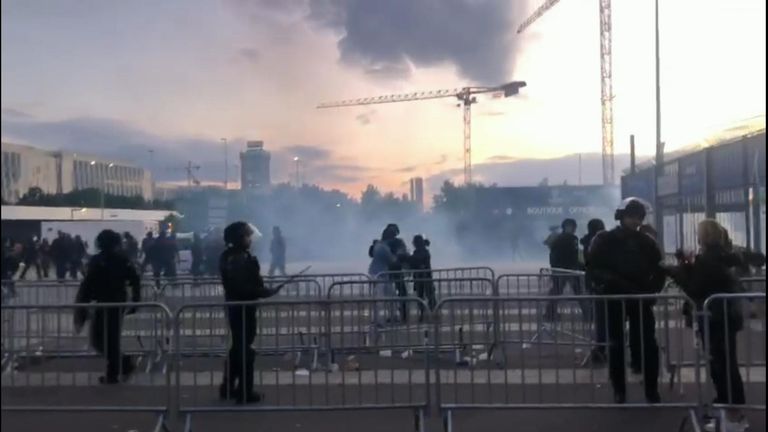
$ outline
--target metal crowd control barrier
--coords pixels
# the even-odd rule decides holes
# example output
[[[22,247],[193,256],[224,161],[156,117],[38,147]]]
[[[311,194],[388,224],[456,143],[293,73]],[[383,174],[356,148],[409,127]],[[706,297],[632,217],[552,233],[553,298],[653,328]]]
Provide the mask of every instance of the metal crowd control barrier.
[[[322,273],[318,274],[303,274],[301,279],[314,279],[319,283],[325,293],[333,283],[340,282],[346,282],[357,281],[361,282],[370,280],[370,278],[367,274],[361,273]],[[284,281],[291,276],[284,277],[266,277],[265,280]]]
[[[334,283],[327,289],[327,298],[346,298],[401,297],[412,296],[418,283],[433,284],[435,296],[438,301],[442,298],[457,296],[491,296],[495,293],[493,280],[481,278],[466,278],[444,279],[435,278],[429,279],[408,279],[402,281],[404,290],[398,293],[397,282],[382,276],[374,280],[341,282]]]
[[[414,412],[417,430],[423,430],[423,417],[430,404],[429,350],[422,326],[402,324],[377,328],[373,319],[377,305],[384,309],[391,303],[407,302],[410,308],[418,308],[422,303],[415,299],[360,299],[331,301],[279,301],[197,304],[185,305],[176,312],[176,359],[175,387],[178,412],[185,417],[187,430],[191,428],[193,414],[241,411],[318,411],[400,409]],[[249,363],[245,357],[242,361],[221,358],[231,339],[229,328],[224,327],[220,338],[212,341],[209,336],[211,327],[206,321],[210,316],[225,312],[242,315],[232,323],[245,322],[247,313],[257,314],[253,347],[255,362],[254,387],[265,396],[260,404],[248,405],[223,404],[219,399],[225,377],[224,368],[231,374],[238,363]],[[306,340],[322,337],[328,349],[345,358],[329,371],[301,367],[296,361],[296,355],[307,350]],[[375,338],[366,338],[364,334],[375,328],[381,333]],[[414,347],[425,350],[422,356],[413,354]],[[233,356],[241,351],[233,349]]]
[[[759,292],[765,293],[766,289],[766,280],[765,276],[754,276],[752,277],[745,277],[740,279],[741,284],[744,290],[748,292],[754,292],[761,293]]]
[[[702,314],[705,358],[707,359],[707,377],[705,383],[707,401],[713,401],[712,407],[718,411],[721,424],[726,415],[726,409],[751,410],[766,410],[766,389],[765,385],[766,371],[766,322],[765,315],[753,319],[743,315],[747,303],[759,303],[765,306],[765,293],[744,293],[742,294],[719,294],[711,296],[704,302]]]
[[[581,364],[578,354],[584,347],[578,334],[582,329],[592,331],[592,324],[583,322],[580,314],[569,314],[563,317],[564,326],[575,331],[564,333],[555,333],[553,343],[531,345],[527,343],[543,324],[541,311],[551,299],[547,296],[485,298],[461,297],[444,299],[437,307],[434,318],[434,352],[433,367],[436,371],[437,401],[448,432],[452,427],[453,411],[485,409],[520,409],[615,408],[607,372]],[[606,350],[609,362],[613,359],[623,365],[624,341],[637,337],[638,342],[630,351],[630,358],[639,358],[641,371],[653,375],[653,339],[648,333],[650,325],[656,331],[677,331],[676,325],[663,320],[649,321],[646,303],[656,301],[657,308],[688,300],[681,296],[659,295],[640,296],[563,296],[562,301],[586,300],[606,308],[606,324],[609,344]],[[636,397],[633,383],[627,383],[629,402],[620,407],[637,408],[657,407],[684,409],[692,417],[700,403],[700,375],[695,368],[685,372],[686,384],[694,389],[685,396],[677,396],[659,404],[648,403]],[[479,318],[493,310],[500,311],[498,334],[494,337],[478,324]],[[440,348],[447,344],[461,344],[467,348],[460,362],[451,354],[444,354]],[[487,353],[495,344],[504,352],[506,361],[501,369]],[[625,315],[634,315],[640,326],[633,326],[628,339],[624,334]],[[675,349],[667,352],[675,355]]]
[[[459,267],[455,268],[431,269],[432,279],[486,279],[495,280],[495,272],[489,267]],[[420,271],[408,270],[401,270],[399,271],[387,271],[377,274],[374,279],[380,279],[387,278],[394,279],[399,277],[404,279],[408,279],[412,278],[414,274],[418,274]]]
[[[663,310],[668,320],[677,320],[677,325],[684,329],[679,333],[680,339],[670,340],[670,333],[664,332],[665,346],[674,347],[679,350],[679,355],[664,357],[667,361],[665,366],[670,378],[670,387],[674,387],[676,379],[680,378],[678,371],[696,367],[696,356],[694,351],[702,349],[703,321],[692,319],[696,313],[695,307],[686,315],[682,308],[670,309]],[[742,312],[745,319],[752,321],[765,318],[765,302],[757,301],[747,297],[743,304]],[[765,277],[749,277],[740,279],[743,289],[750,293],[760,293],[765,291]],[[672,290],[667,292],[683,295],[681,290],[676,287]],[[765,360],[754,366],[766,366]],[[682,384],[679,391],[683,391]]]
[[[8,304],[29,305],[57,305],[74,303],[81,283],[64,283],[48,282],[46,283],[40,283],[20,285],[15,285],[13,293],[7,297]],[[147,301],[151,301],[156,298],[154,287],[148,284],[142,282],[141,289],[141,299]]]
[[[120,342],[122,354],[133,360],[121,359],[119,368],[123,382],[117,386],[100,384],[99,376],[105,373],[105,359],[92,346],[88,333],[99,329],[86,327],[105,325],[101,334],[107,334],[107,321],[92,317],[111,313],[115,307],[127,308],[125,303],[118,304],[8,305],[2,305],[2,411],[65,411],[72,412],[95,411],[157,413],[158,419],[155,430],[166,429],[165,423],[171,404],[171,377],[154,366],[155,350],[143,344],[141,338],[160,339],[170,335],[165,333],[170,327],[171,314],[165,306],[157,303],[132,303],[128,306],[137,309],[134,313],[123,318]],[[72,312],[83,307],[89,311],[91,318],[85,328],[79,333],[74,329]],[[135,372],[125,375],[129,363],[136,364]],[[161,320],[165,325],[154,327],[150,323]]]

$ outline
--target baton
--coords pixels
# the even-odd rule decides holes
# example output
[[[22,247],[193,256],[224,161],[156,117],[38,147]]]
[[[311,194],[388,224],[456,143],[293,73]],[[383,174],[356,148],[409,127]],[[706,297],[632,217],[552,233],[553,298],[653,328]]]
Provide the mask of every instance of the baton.
[[[307,272],[311,267],[311,265],[306,267],[299,272],[290,276],[284,281],[274,288],[274,292],[276,293],[289,283],[295,280]]]

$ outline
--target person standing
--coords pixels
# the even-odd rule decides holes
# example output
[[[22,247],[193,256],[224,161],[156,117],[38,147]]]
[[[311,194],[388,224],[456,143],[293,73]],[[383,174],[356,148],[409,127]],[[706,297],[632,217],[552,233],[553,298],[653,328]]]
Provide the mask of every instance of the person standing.
[[[140,273],[142,274],[146,271],[146,267],[152,263],[152,259],[151,254],[152,246],[154,242],[153,233],[152,231],[148,231],[143,239],[142,238],[141,247],[142,261],[140,269]]]
[[[41,270],[39,262],[39,244],[36,236],[30,238],[24,245],[22,254],[24,266],[24,268],[19,276],[19,280],[24,280],[27,272],[32,267],[34,267],[36,272],[37,280],[42,279]]]
[[[270,251],[272,259],[268,273],[269,276],[273,276],[276,271],[283,276],[287,275],[285,270],[286,262],[286,243],[279,226],[274,226],[272,233],[273,234],[270,246]]]
[[[204,254],[202,241],[198,232],[194,232],[193,239],[190,251],[191,257],[191,261],[190,272],[193,276],[198,277],[203,274],[203,264]]]
[[[391,265],[395,263],[397,259],[390,249],[389,242],[396,235],[394,230],[388,226],[383,231],[380,240],[375,240],[369,249],[371,260],[368,269],[368,273],[372,280],[376,282],[374,285],[374,296],[379,297],[390,298],[395,296],[394,284],[392,280],[386,272],[389,271]],[[379,318],[378,307],[374,314],[374,319],[378,324],[389,321],[390,322],[394,320],[394,310],[391,303],[386,306],[383,319]]]
[[[225,368],[223,381],[220,387],[220,398],[225,399],[234,399],[239,403],[259,403],[264,396],[254,391],[254,371],[255,351],[252,347],[256,334],[256,305],[252,303],[227,306],[227,316],[231,338],[231,343]],[[219,261],[220,273],[226,302],[251,302],[275,295],[280,288],[273,290],[266,287],[260,272],[259,260],[249,252],[255,230],[246,222],[234,222],[224,229],[225,250],[221,255]]]
[[[395,257],[395,261],[391,263],[388,270],[390,271],[390,279],[393,281],[394,287],[399,297],[407,297],[408,293],[405,282],[405,275],[402,273],[404,269],[404,263],[408,261],[409,256],[406,244],[399,236],[400,232],[398,225],[392,223],[387,225],[386,229],[390,232],[389,238],[386,242],[388,245],[393,256]],[[400,302],[400,317],[403,322],[406,322],[408,318],[407,313],[407,306],[406,302]]]
[[[80,286],[76,300],[76,304],[101,303],[128,303],[127,285],[131,290],[131,302],[140,302],[141,298],[140,278],[133,263],[126,257],[122,248],[122,240],[120,234],[111,230],[104,230],[96,237],[96,245],[99,252],[90,259],[87,272]],[[118,307],[95,308],[91,319],[90,334],[92,347],[106,358],[106,374],[98,380],[104,384],[114,384],[129,377],[135,367],[130,357],[121,354],[120,342],[123,316],[134,312],[134,308]],[[75,315],[75,327],[80,330],[88,318],[87,308],[79,308]]]
[[[51,261],[51,247],[50,243],[47,238],[43,238],[40,244],[39,251],[39,259],[44,279],[48,279],[50,271]]]
[[[550,262],[552,269],[552,286],[548,295],[553,297],[562,295],[566,285],[570,285],[575,295],[580,295],[582,290],[581,276],[573,274],[582,268],[579,258],[579,240],[575,233],[578,225],[574,219],[569,218],[564,220],[561,225],[562,231],[551,244],[550,255]],[[554,321],[558,320],[557,303],[554,299],[547,303],[544,317],[545,321]],[[581,301],[580,306],[585,321],[591,319],[590,308],[587,301]]]
[[[606,303],[597,299],[592,305],[595,333],[595,346],[592,350],[590,356],[591,361],[595,364],[604,364],[606,360]],[[592,241],[597,235],[605,230],[605,223],[600,219],[591,219],[587,225],[587,233],[581,238],[580,242],[583,248],[583,254],[585,266],[589,266],[590,257],[589,252]],[[596,294],[594,283],[591,278],[588,271],[585,276],[586,293],[592,295]]]
[[[703,332],[705,328],[704,314],[709,316],[708,338],[702,338],[710,360],[710,375],[716,391],[716,397],[712,404],[742,405],[746,403],[744,386],[738,364],[737,334],[744,328],[744,318],[738,305],[741,300],[735,299],[710,301],[708,310],[704,310],[705,300],[714,294],[730,294],[743,292],[732,270],[744,265],[742,258],[737,254],[730,251],[727,242],[727,230],[714,220],[706,219],[698,223],[697,238],[700,252],[692,259],[682,254],[678,254],[678,267],[671,269],[672,277],[695,304],[698,311],[698,328]],[[726,421],[721,430],[730,431],[743,431],[750,427],[740,409],[727,409],[726,414]],[[712,431],[716,430],[716,423],[713,421],[705,426],[705,430]]]
[[[71,277],[76,280],[78,277],[78,273],[84,275],[83,263],[87,253],[87,248],[80,235],[76,235],[74,239],[70,238],[71,259],[70,272]]]
[[[662,255],[655,241],[649,236],[638,231],[647,213],[646,206],[639,198],[629,198],[624,200],[614,216],[619,223],[614,229],[597,234],[590,245],[588,270],[598,293],[608,295],[654,294],[661,291],[667,274],[661,266]],[[609,347],[609,375],[613,386],[615,403],[626,403],[625,351],[625,322],[629,320],[629,340],[631,359],[630,363],[633,373],[643,374],[645,395],[647,403],[659,403],[661,399],[658,390],[659,362],[659,351],[655,333],[654,300],[607,300],[607,332]]]
[[[178,244],[175,231],[173,232],[166,238],[166,244],[164,248],[164,266],[165,270],[164,277],[177,277],[177,265],[180,261],[180,258]]]
[[[66,235],[63,231],[58,231],[57,236],[51,243],[51,255],[54,262],[56,273],[56,277],[59,282],[63,282],[66,277],[68,270],[68,265],[70,261],[69,248]]]
[[[414,290],[419,298],[427,302],[430,311],[433,311],[436,306],[435,286],[432,279],[431,262],[431,255],[429,250],[430,242],[421,235],[415,235],[412,242],[414,250],[408,261],[409,267],[413,272]],[[420,305],[419,318],[419,322],[423,322],[424,318],[424,313],[423,306]]]

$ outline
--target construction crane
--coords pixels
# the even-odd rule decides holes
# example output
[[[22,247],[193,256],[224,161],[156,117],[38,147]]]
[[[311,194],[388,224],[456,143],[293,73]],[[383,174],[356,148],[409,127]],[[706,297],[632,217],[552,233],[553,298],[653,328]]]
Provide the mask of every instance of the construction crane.
[[[182,170],[186,172],[187,182],[187,186],[190,187],[193,185],[198,186],[202,183],[196,178],[194,171],[199,171],[202,167],[199,165],[195,165],[189,160],[186,165],[182,167],[172,167],[167,169],[172,170]]]
[[[472,184],[471,139],[471,106],[477,102],[476,94],[495,93],[502,97],[509,97],[519,93],[519,89],[526,86],[525,81],[513,81],[508,83],[492,87],[465,87],[461,88],[396,94],[340,101],[336,102],[322,103],[316,107],[320,109],[366,105],[416,101],[443,98],[450,98],[454,97],[460,101],[459,106],[463,107],[464,132],[463,136],[464,158],[464,184]]]
[[[601,85],[602,129],[602,155],[603,183],[607,185],[614,184],[614,154],[613,131],[613,111],[612,104],[613,100],[612,85],[612,33],[611,0],[598,0],[600,17],[600,53]],[[518,27],[517,34],[521,33],[547,12],[551,8],[559,2],[559,0],[546,0],[539,8]]]

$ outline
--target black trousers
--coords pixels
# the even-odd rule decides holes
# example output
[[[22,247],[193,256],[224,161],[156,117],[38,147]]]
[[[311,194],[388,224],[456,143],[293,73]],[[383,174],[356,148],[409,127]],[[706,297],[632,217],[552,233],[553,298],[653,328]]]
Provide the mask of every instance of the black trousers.
[[[563,295],[566,286],[570,285],[574,295],[581,295],[583,290],[580,277],[554,273],[552,274],[552,285],[547,296],[554,297]],[[557,300],[552,300],[547,303],[544,317],[548,321],[552,321],[556,320],[558,313]],[[590,321],[592,316],[590,301],[580,300],[578,303],[585,321]]]
[[[705,341],[710,355],[710,376],[715,387],[716,393],[715,404],[729,404],[740,405],[745,404],[745,393],[742,378],[738,367],[737,350],[737,332],[731,328],[726,329],[724,322],[710,321],[709,341]]]
[[[414,283],[414,289],[416,293],[419,298],[426,301],[428,305],[430,311],[434,310],[436,306],[435,286],[432,280],[415,280]],[[423,319],[424,312],[422,304],[418,306],[420,307],[419,316],[420,320]]]
[[[397,293],[398,297],[408,297],[407,289],[404,278],[401,274],[392,275],[392,280]],[[400,310],[400,316],[402,321],[405,322],[407,321],[407,302],[400,302],[399,308]]]
[[[19,279],[24,279],[28,270],[32,267],[34,266],[36,272],[37,280],[41,279],[41,268],[39,262],[36,260],[30,260],[26,261],[27,260],[24,261],[25,267],[19,276]]]
[[[95,310],[94,316],[91,325],[91,344],[94,349],[105,357],[106,361],[106,380],[117,380],[120,375],[131,369],[131,360],[129,356],[121,355],[120,343],[121,341],[121,331],[124,309],[116,307],[114,308],[103,308]]]
[[[55,262],[56,272],[56,276],[58,280],[62,280],[66,278],[68,270],[68,262],[66,261],[61,260]]]
[[[644,382],[646,396],[655,394],[658,390],[659,362],[659,351],[655,334],[655,318],[653,312],[653,303],[649,301],[630,300],[624,301],[612,300],[607,302],[608,324],[607,332],[609,344],[609,374],[615,392],[625,394],[626,390],[625,337],[625,322],[629,320],[629,339],[631,363],[632,367],[643,370]]]
[[[254,371],[255,351],[251,346],[255,340],[256,332],[256,306],[250,305],[246,306],[227,306],[227,316],[232,340],[224,373],[224,385],[227,393],[239,397],[243,397],[253,392],[254,382]]]

